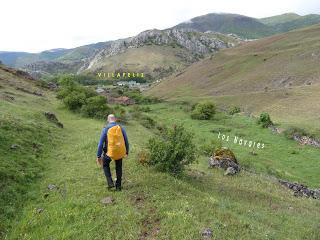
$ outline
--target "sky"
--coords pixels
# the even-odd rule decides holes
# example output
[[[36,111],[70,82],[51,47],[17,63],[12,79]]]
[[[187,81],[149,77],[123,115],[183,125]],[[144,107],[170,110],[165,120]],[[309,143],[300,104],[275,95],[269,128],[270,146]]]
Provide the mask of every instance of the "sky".
[[[313,13],[320,14],[320,4],[319,0],[218,0],[121,0],[10,0],[1,2],[0,17],[1,26],[0,45],[0,51],[14,51],[37,52],[57,48],[71,48],[92,43],[118,39],[133,36],[145,30],[154,28],[163,29],[171,27],[181,22],[186,21],[194,17],[214,12],[235,13],[258,18],[271,16],[289,12],[293,12],[303,15]]]

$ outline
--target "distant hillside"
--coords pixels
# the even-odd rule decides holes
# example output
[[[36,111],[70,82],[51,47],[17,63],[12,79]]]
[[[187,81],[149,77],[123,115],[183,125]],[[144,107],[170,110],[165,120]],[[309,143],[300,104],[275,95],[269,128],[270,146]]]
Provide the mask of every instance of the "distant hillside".
[[[273,26],[275,25],[284,23],[295,20],[300,18],[301,16],[295,13],[286,13],[284,14],[279,15],[263,18],[259,19],[260,22],[269,26]]]
[[[119,71],[126,72],[144,72],[147,77],[151,80],[162,78],[179,71],[184,68],[206,56],[211,55],[221,49],[236,46],[245,39],[258,39],[279,33],[286,32],[299,28],[309,26],[320,22],[320,15],[312,15],[300,16],[294,13],[290,13],[261,19],[257,19],[241,15],[224,13],[220,14],[215,13],[211,13],[203,16],[196,17],[186,22],[178,24],[177,26],[164,30],[159,30],[155,29],[142,32],[135,36],[123,39],[86,45],[71,49],[55,49],[44,51],[40,53],[12,52],[0,52],[0,61],[7,65],[27,71],[35,77],[45,76],[63,73],[75,73],[82,74],[95,73],[99,71],[115,72]]]
[[[181,100],[192,100],[196,101],[202,98],[213,98],[225,105],[234,104],[239,105],[249,112],[258,112],[265,110],[284,120],[294,122],[301,121],[315,125],[315,120],[320,121],[320,97],[319,93],[320,87],[320,72],[319,68],[320,52],[320,24],[315,26],[243,44],[238,47],[221,51],[212,58],[208,58],[192,65],[182,72],[165,80],[150,90],[149,94],[155,95],[159,97]]]
[[[223,48],[227,48],[239,44],[242,40],[236,37],[228,36],[218,33],[203,33],[192,30],[180,29],[173,29],[169,30],[151,30],[145,31],[133,37],[107,42],[88,45],[72,49],[66,49],[54,51],[46,51],[38,54],[16,53],[0,53],[0,59],[6,64],[26,70],[36,76],[63,73],[93,73],[101,71],[113,72],[117,71],[122,72],[143,72],[151,78],[167,76],[185,67],[198,60]]]
[[[293,13],[287,13],[289,14],[285,14],[271,17],[267,18],[260,19],[260,22],[269,26],[273,28],[277,33],[285,32],[296,29],[320,23],[320,15],[314,14],[307,15],[303,16]]]
[[[178,24],[175,28],[189,28],[204,32],[209,31],[213,31],[228,34],[235,34],[243,38],[254,39],[260,38],[273,35],[277,33],[283,33],[292,30],[300,28],[309,26],[320,23],[320,15],[313,14],[309,15],[303,16],[293,13],[288,13],[276,16],[266,18],[258,19],[240,15],[236,14],[220,13],[222,14],[213,13],[193,18],[189,21]]]
[[[209,31],[224,33],[228,34],[229,33],[237,34],[240,37],[252,39],[259,38],[271,35],[274,33],[273,29],[270,27],[265,25],[258,20],[253,18],[236,14],[221,14],[211,13],[209,14],[193,18],[187,22],[181,23],[174,28],[189,28],[204,32]]]

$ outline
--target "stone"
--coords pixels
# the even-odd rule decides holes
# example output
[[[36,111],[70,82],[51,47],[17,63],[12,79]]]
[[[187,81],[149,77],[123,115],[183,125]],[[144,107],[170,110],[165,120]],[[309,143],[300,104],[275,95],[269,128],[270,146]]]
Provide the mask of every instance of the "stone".
[[[36,213],[40,214],[41,213],[45,210],[42,208],[37,208],[36,211]]]
[[[228,167],[224,174],[225,175],[234,175],[238,172],[235,168],[231,167]]]
[[[210,228],[206,228],[202,230],[201,235],[204,239],[208,239],[213,237],[213,232]]]
[[[209,167],[214,168],[212,167],[221,168],[227,170],[230,166],[237,174],[240,170],[240,167],[234,154],[230,149],[226,148],[219,148],[221,149],[217,149],[214,153],[209,159]]]
[[[100,202],[104,205],[108,205],[114,203],[114,199],[111,197],[106,197],[102,199],[101,200]]]
[[[16,144],[12,144],[10,148],[11,149],[13,150],[16,149],[20,148],[20,145]]]
[[[57,188],[56,187],[54,184],[49,184],[48,187],[49,190],[53,190]]]

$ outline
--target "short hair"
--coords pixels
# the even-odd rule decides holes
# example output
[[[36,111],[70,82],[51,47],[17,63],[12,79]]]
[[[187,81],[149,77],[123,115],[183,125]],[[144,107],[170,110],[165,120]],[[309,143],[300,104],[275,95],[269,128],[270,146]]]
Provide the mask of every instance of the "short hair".
[[[107,121],[110,122],[115,122],[116,120],[116,118],[114,114],[109,114],[107,118]]]

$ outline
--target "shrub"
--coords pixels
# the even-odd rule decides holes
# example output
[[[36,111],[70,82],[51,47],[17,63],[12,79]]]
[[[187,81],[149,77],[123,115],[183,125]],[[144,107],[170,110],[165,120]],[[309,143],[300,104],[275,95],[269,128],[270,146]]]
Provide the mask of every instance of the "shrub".
[[[183,172],[185,166],[190,164],[195,161],[195,146],[193,142],[193,135],[185,129],[182,125],[178,125],[168,129],[163,132],[158,136],[151,138],[148,143],[147,147],[149,151],[150,155],[150,159],[149,164],[155,166],[159,170],[165,172],[169,172],[170,174],[177,175]]]
[[[241,111],[240,107],[236,106],[233,106],[229,108],[228,113],[231,115],[233,115],[237,113],[240,113]]]
[[[194,119],[203,120],[207,120],[211,119],[214,115],[216,111],[216,106],[211,102],[203,102],[195,105],[193,110],[191,114],[191,117]]]
[[[86,102],[86,95],[82,92],[73,91],[68,94],[68,95],[63,98],[63,102],[67,107],[68,109],[73,110],[73,111],[81,108]]]
[[[272,123],[274,122],[272,122],[269,114],[265,112],[261,113],[259,118],[258,120],[258,124],[259,124],[264,128],[266,128],[274,124]]]
[[[102,96],[95,96],[87,99],[86,104],[83,105],[81,109],[81,113],[85,116],[95,118],[101,119],[105,119],[107,115],[111,113],[112,111],[112,109],[106,105],[106,98]]]

